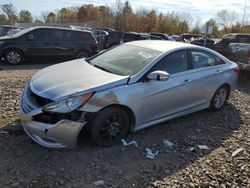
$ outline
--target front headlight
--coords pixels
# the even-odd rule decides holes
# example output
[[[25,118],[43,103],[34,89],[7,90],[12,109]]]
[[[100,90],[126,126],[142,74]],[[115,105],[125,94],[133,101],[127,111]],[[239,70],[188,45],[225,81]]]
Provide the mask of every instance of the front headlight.
[[[68,97],[70,98],[60,101],[55,102],[44,106],[43,111],[51,112],[62,113],[67,113],[75,110],[82,106],[83,104],[87,102],[90,97],[91,97],[93,93],[88,93],[83,95],[72,97]]]

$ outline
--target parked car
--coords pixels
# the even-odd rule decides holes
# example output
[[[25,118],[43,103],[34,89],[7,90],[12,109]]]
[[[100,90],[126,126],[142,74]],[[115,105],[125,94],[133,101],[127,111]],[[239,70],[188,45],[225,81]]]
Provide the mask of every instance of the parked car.
[[[164,40],[160,38],[160,37],[148,34],[149,33],[139,33],[141,36],[143,40]]]
[[[178,35],[172,35],[168,37],[170,39],[168,40],[174,41],[178,41],[178,40],[180,36]]]
[[[219,42],[215,44],[215,48],[214,49],[218,52],[235,61],[238,61],[244,63],[250,63],[250,34],[232,33],[233,34],[228,34],[223,37]]]
[[[18,29],[12,29],[7,32],[7,35],[11,36],[21,31],[23,29],[20,28],[16,28]]]
[[[109,33],[107,46],[110,47],[123,43],[139,40],[144,40],[143,36],[140,34],[133,32],[122,32],[114,31],[116,32],[111,32]]]
[[[17,27],[16,26],[6,25],[0,25],[0,37],[3,36],[7,35],[8,32],[12,29],[17,29]]]
[[[199,45],[200,46],[204,46],[204,40],[206,40],[202,37],[198,38],[197,38],[191,41],[191,44]],[[215,41],[211,39],[207,39],[206,42],[205,48],[206,47],[212,49],[214,49],[214,45]]]
[[[103,146],[109,146],[119,142],[131,131],[137,131],[162,122],[207,108],[214,111],[221,109],[235,88],[239,71],[238,66],[220,54],[210,49],[188,44],[159,40],[145,40],[126,43],[87,59],[80,59],[51,66],[37,72],[26,85],[21,97],[20,106],[21,119],[25,131],[36,142],[46,147],[53,148],[63,148],[76,146],[79,134],[83,127],[88,127],[93,141],[97,144]]]
[[[123,34],[123,32],[117,31],[113,31],[115,32],[110,32],[108,36],[107,43],[108,48],[113,47],[111,46],[115,46],[119,44],[120,44]]]
[[[65,28],[47,27],[33,27],[21,31],[11,36],[1,37],[0,40],[0,57],[4,58],[6,62],[13,65],[18,64],[30,57],[39,56],[43,57],[48,56],[63,57],[80,58],[85,57],[89,57],[97,53],[97,42],[91,32],[87,31],[75,30]]]
[[[108,32],[108,33],[116,31],[114,29],[110,28],[98,28],[98,30],[102,30]]]
[[[192,39],[194,40],[194,39],[202,37],[202,35],[192,34],[181,34],[178,39],[177,41],[186,42],[191,42],[191,38]]]
[[[169,40],[169,38],[167,34],[156,32],[152,32],[148,34],[159,37],[163,40]]]
[[[125,32],[124,34],[123,32],[123,35],[121,39],[121,43],[123,43],[139,40],[144,40],[144,39],[141,34],[129,32]]]
[[[94,36],[95,36],[96,40],[97,40],[99,49],[106,49],[108,47],[107,44],[108,41],[107,41],[109,33],[103,30],[94,30],[92,31]]]

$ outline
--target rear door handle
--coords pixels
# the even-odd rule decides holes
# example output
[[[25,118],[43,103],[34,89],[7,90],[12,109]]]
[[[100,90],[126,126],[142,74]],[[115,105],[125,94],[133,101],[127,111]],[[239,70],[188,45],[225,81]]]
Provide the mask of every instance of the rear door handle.
[[[184,82],[185,83],[187,83],[191,81],[189,79],[185,79]]]
[[[222,71],[220,70],[216,70],[216,73],[220,73]]]

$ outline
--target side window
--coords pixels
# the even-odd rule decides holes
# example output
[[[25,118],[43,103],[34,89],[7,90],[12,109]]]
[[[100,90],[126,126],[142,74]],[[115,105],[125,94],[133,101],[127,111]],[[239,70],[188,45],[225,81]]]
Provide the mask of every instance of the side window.
[[[186,50],[182,50],[180,51],[174,52],[168,55],[159,61],[157,65],[153,68],[153,71],[158,70],[160,70],[168,72],[170,74],[172,74],[188,70],[188,63],[187,52]]]
[[[74,33],[70,31],[64,31],[64,40],[69,41],[75,40],[74,39],[73,33],[74,35]]]
[[[192,60],[192,64],[194,69],[206,67],[212,66],[216,65],[216,60],[214,55],[204,51],[200,51],[192,50],[191,53]]]
[[[92,34],[88,32],[84,32],[79,31],[75,32],[76,38],[77,41],[82,42],[94,42],[94,38]]]
[[[238,43],[246,43],[247,41],[247,36],[241,35],[237,35],[237,37],[236,38]]]
[[[48,39],[48,30],[46,29],[37,29],[35,30],[28,33],[27,32],[27,36],[32,35],[33,37],[33,39],[31,40],[36,41],[47,41]]]
[[[216,56],[215,58],[216,60],[216,65],[226,64],[225,63],[223,60]]]
[[[57,40],[63,40],[64,38],[63,33],[64,35],[64,31],[60,30],[54,30],[54,39]]]

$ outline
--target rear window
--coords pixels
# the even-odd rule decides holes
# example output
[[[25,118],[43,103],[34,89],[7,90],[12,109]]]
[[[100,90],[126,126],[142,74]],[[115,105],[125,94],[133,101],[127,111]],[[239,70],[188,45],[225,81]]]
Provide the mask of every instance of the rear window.
[[[111,32],[109,35],[109,37],[115,40],[120,40],[122,38],[122,34],[124,33],[121,32]]]
[[[132,34],[124,34],[123,38],[124,42],[127,42],[137,40],[142,40],[142,37],[140,35]]]
[[[76,36],[75,40],[83,42],[95,43],[95,40],[93,36],[90,32],[87,32],[75,31],[75,38]]]
[[[240,43],[250,43],[250,36],[246,35],[238,35],[237,37],[237,41]]]

